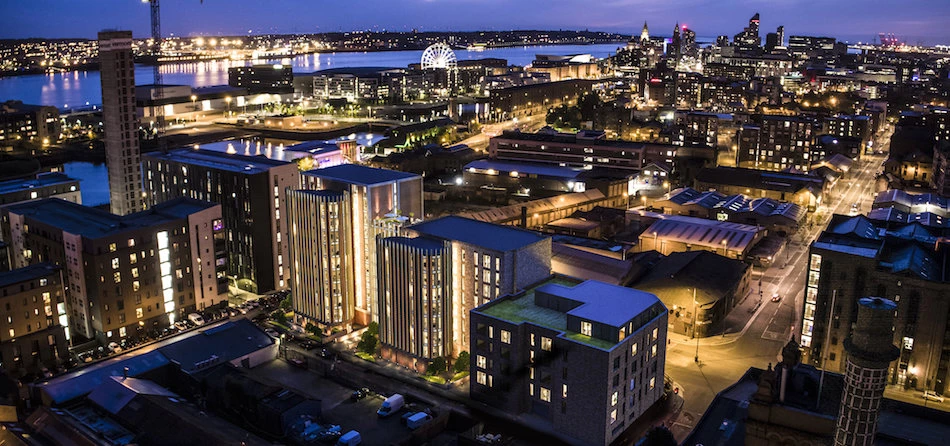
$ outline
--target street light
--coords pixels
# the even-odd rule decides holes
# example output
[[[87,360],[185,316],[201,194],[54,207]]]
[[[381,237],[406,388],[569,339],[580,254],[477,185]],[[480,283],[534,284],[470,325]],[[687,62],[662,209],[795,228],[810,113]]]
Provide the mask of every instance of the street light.
[[[698,309],[698,303],[696,299],[696,287],[693,287],[693,302],[694,306],[693,317],[693,336],[696,340],[696,349],[694,358],[694,362],[698,363],[699,342],[699,338],[697,335]]]
[[[232,100],[233,99],[229,96],[225,97],[225,99],[227,106],[227,115],[230,115],[230,104]]]
[[[197,96],[195,95],[191,95],[190,98],[193,104],[193,111],[197,111],[197,107],[196,102]]]

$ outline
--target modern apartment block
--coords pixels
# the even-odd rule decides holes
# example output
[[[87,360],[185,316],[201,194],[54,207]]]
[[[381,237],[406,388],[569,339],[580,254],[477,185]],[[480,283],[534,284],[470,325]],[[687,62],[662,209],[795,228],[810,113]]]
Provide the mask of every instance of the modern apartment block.
[[[824,157],[824,153],[816,153],[813,149],[815,134],[815,123],[808,118],[780,115],[762,115],[759,120],[759,124],[755,126],[749,125],[741,128],[738,135],[737,167],[779,171],[792,168],[806,173],[811,164]]]
[[[668,310],[654,294],[591,280],[582,282],[555,276],[523,291],[489,302],[471,311],[471,372],[470,395],[473,399],[516,415],[529,414],[549,422],[553,431],[575,438],[581,444],[606,445],[614,441],[663,395]]]
[[[166,153],[154,152],[143,155],[142,167],[149,204],[154,205],[179,197],[186,197],[221,204],[230,278],[239,288],[261,293],[288,287],[290,273],[289,262],[289,243],[287,239],[287,216],[284,189],[299,185],[299,174],[296,163],[206,150],[178,149]]]
[[[419,175],[352,164],[345,164],[304,172],[299,180],[304,190],[344,192],[348,195],[349,217],[347,223],[351,228],[351,242],[341,247],[352,258],[355,289],[354,320],[362,326],[377,319],[376,237],[397,235],[398,229],[408,222],[417,221],[423,217],[423,196],[422,179]],[[301,269],[292,272],[295,278],[299,273],[303,282],[315,280],[304,276],[323,273],[301,265]],[[301,247],[313,241],[300,238]],[[291,220],[298,221],[303,217],[292,215]]]
[[[113,214],[126,215],[143,209],[142,180],[140,165],[141,160],[138,133],[138,122],[136,116],[134,62],[132,52],[132,31],[103,31],[98,34],[103,121],[105,132],[104,138],[110,195],[110,209]]]
[[[409,226],[403,233],[409,237],[380,238],[378,247],[380,336],[384,358],[421,369],[428,360],[441,356],[454,356],[469,349],[468,314],[471,309],[502,296],[515,293],[551,275],[551,242],[549,238],[518,228],[493,224],[456,216],[449,216]]]
[[[424,365],[427,361],[413,363],[412,358],[428,359],[452,356],[454,343],[451,336],[455,322],[453,318],[451,247],[451,242],[425,238],[390,237],[378,239],[378,273],[380,310],[380,340],[383,345],[384,355],[397,362],[413,364],[417,367]]]
[[[324,328],[343,324],[353,320],[355,313],[356,264],[353,247],[354,230],[350,195],[348,191],[316,191],[287,189],[286,195],[288,225],[288,242],[290,249],[289,263],[293,306],[299,324],[305,326],[311,323]]]
[[[220,205],[187,198],[179,198],[156,205],[147,210],[123,216],[53,198],[48,198],[2,207],[3,239],[9,244],[14,268],[48,262],[61,266],[67,287],[66,304],[69,328],[74,335],[106,341],[137,335],[139,330],[160,329],[194,311],[227,304],[227,261]]]
[[[49,263],[39,263],[14,270],[0,273],[0,306],[3,310],[3,317],[0,321],[0,369],[12,376],[19,376],[26,373],[40,373],[43,368],[54,370],[68,358],[67,346],[68,334],[63,328],[68,325],[64,298],[65,290],[60,267]]]
[[[860,149],[857,154],[858,159],[866,150],[870,148],[869,144],[871,141],[872,132],[871,117],[864,115],[839,115],[830,117],[825,120],[825,133],[838,137],[853,138],[860,140]]]
[[[60,136],[61,127],[59,111],[55,106],[25,104],[20,101],[9,100],[0,104],[0,143],[9,144],[18,140],[24,140],[44,145],[57,142]]]
[[[674,145],[684,146],[702,146],[715,148],[718,144],[718,140],[720,120],[724,120],[731,121],[732,117],[730,115],[691,111],[689,112],[677,112],[675,118],[677,135],[673,142]]]
[[[31,200],[52,197],[81,204],[81,197],[79,180],[71,178],[62,173],[51,172],[38,174],[35,178],[9,180],[0,182],[0,206]]]
[[[845,340],[859,319],[859,303],[862,298],[872,296],[892,300],[896,305],[893,340],[900,350],[899,358],[890,364],[887,371],[887,383],[922,390],[934,390],[939,394],[947,394],[950,375],[950,302],[946,298],[950,290],[948,270],[950,252],[944,229],[924,226],[917,222],[906,223],[871,220],[864,216],[851,217],[835,215],[825,230],[810,247],[801,333],[805,361],[839,373],[847,372],[845,363],[846,351]]]

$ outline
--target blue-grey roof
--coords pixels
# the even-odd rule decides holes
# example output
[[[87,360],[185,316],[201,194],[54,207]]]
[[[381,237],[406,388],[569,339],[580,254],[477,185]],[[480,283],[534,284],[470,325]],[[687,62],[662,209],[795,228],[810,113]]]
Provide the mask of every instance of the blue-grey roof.
[[[493,169],[503,174],[507,174],[511,172],[516,172],[520,174],[530,174],[572,180],[577,178],[586,172],[583,170],[564,167],[553,166],[549,164],[528,163],[492,160],[488,159],[483,159],[470,162],[463,168],[466,170],[473,169],[484,170]]]
[[[176,397],[177,395],[152,381],[122,376],[111,376],[89,394],[88,399],[111,414],[115,415],[139,394],[172,397]]]
[[[0,287],[3,287],[22,282],[30,281],[49,276],[54,274],[58,274],[59,267],[51,263],[39,263],[16,269],[9,271],[0,272]]]
[[[135,376],[143,374],[169,364],[168,359],[157,350],[150,350],[145,352],[138,351],[108,359],[39,384],[42,391],[53,405],[61,404],[86,395],[113,377],[121,377],[124,373],[124,369],[128,367],[128,376]]]
[[[306,141],[286,147],[284,150],[299,152],[304,152],[310,155],[317,155],[329,152],[332,152],[341,150],[335,141],[317,140]]]
[[[371,185],[389,183],[414,178],[419,178],[420,175],[392,170],[375,168],[354,164],[343,164],[335,166],[312,170],[302,173],[306,175],[352,184],[363,185]]]
[[[656,295],[635,289],[589,280],[571,287],[555,283],[549,283],[541,286],[535,291],[546,293],[576,301],[581,304],[565,313],[587,320],[593,321],[615,327],[619,327],[625,324],[635,317],[660,301]]]
[[[424,221],[408,228],[420,234],[447,240],[457,241],[502,252],[516,250],[540,241],[546,238],[533,232],[509,226],[494,224],[457,216],[446,216],[434,220]]]
[[[683,216],[671,216],[654,222],[640,237],[645,239],[655,237],[676,241],[688,244],[694,244],[721,249],[725,247],[730,250],[741,251],[748,249],[758,234],[763,230],[755,226]]]
[[[49,198],[25,202],[5,207],[11,213],[26,216],[67,232],[94,239],[124,232],[128,230],[153,226],[185,218],[194,213],[219,205],[184,197],[180,197],[161,203],[143,211],[123,216],[112,214],[106,211],[70,202],[57,198]]]
[[[199,166],[210,169],[241,173],[249,175],[263,173],[274,167],[286,166],[294,163],[267,158],[263,156],[248,156],[211,150],[177,149],[166,153],[156,152],[144,154],[143,158],[161,160],[189,165]]]
[[[30,189],[74,182],[78,182],[78,180],[70,177],[62,173],[46,173],[37,175],[35,178],[25,179],[17,179],[4,181],[0,182],[0,194],[3,194],[20,191],[24,189]]]
[[[247,355],[273,344],[274,340],[250,321],[246,319],[238,319],[203,331],[199,334],[161,348],[160,352],[187,373],[194,372]]]

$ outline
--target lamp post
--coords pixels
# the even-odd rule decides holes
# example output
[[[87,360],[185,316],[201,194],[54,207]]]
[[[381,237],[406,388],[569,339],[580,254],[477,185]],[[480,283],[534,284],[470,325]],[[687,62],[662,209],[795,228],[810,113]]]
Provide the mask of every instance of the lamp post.
[[[694,362],[698,363],[699,342],[699,338],[697,335],[698,311],[698,303],[696,299],[696,287],[693,287],[693,302],[694,306],[693,317],[693,336],[696,340],[696,349],[694,358]]]
[[[227,106],[227,116],[230,116],[230,104],[232,100],[233,99],[229,96],[224,98]]]
[[[196,102],[197,96],[195,95],[191,95],[190,98],[193,104],[193,112],[197,112],[197,107]],[[194,120],[197,121],[197,115]]]

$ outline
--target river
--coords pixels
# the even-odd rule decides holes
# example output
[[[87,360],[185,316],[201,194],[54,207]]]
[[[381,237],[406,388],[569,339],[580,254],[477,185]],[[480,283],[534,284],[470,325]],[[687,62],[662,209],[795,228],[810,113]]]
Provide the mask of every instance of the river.
[[[16,99],[29,104],[40,104],[66,108],[100,104],[101,98],[99,71],[75,71],[73,72],[16,76],[0,78],[0,102]],[[388,51],[384,52],[343,52],[300,55],[291,60],[267,62],[292,63],[295,73],[307,73],[329,68],[377,66],[384,67],[405,67],[421,60],[422,51]],[[539,54],[567,55],[572,54],[589,54],[598,58],[604,58],[615,53],[622,43],[609,44],[526,46],[486,49],[482,51],[456,50],[457,60],[471,60],[485,58],[504,58],[510,64],[523,66],[528,64]],[[228,84],[227,71],[229,67],[248,65],[250,61],[226,61],[196,62],[162,65],[162,70],[165,84],[189,85],[196,87]],[[152,66],[136,65],[136,84],[147,84],[152,82]]]

